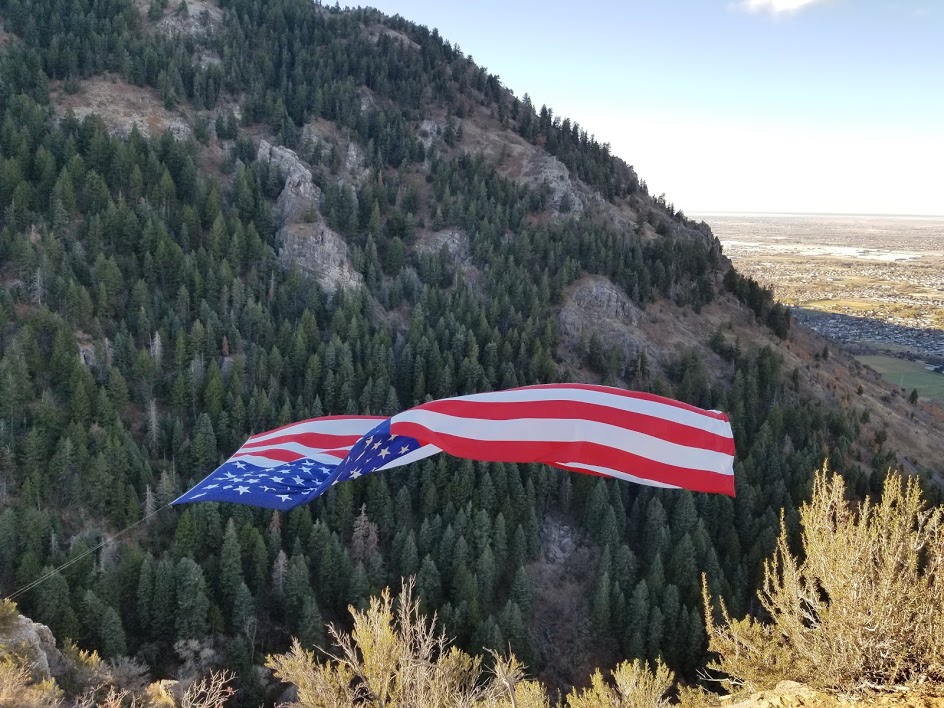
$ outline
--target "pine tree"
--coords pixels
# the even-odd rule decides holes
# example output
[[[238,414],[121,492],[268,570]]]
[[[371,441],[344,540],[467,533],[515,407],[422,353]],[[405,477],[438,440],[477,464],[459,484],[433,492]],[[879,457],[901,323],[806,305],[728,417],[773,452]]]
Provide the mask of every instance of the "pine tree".
[[[310,574],[307,562],[301,553],[293,553],[288,563],[282,595],[286,617],[297,618],[301,610],[304,599],[311,591]]]
[[[519,567],[515,572],[513,578],[510,591],[510,598],[518,605],[525,617],[530,616],[532,604],[532,589],[530,577],[525,567]]]
[[[174,628],[176,600],[176,582],[173,562],[168,558],[163,558],[158,565],[155,574],[153,600],[151,604],[151,635],[154,639],[162,641],[172,641]]]
[[[77,638],[79,634],[79,624],[71,603],[69,585],[65,578],[59,572],[55,572],[37,586],[36,617],[38,621],[49,626],[55,635],[64,639]],[[52,572],[53,568],[48,566],[42,569],[40,575],[44,576]]]
[[[220,556],[219,577],[220,596],[224,607],[233,607],[240,586],[243,582],[242,555],[233,519],[231,518],[227,523]]]
[[[320,611],[313,595],[309,594],[304,598],[299,616],[297,634],[298,638],[304,647],[324,646],[324,626]]]
[[[432,558],[427,554],[423,560],[417,578],[417,593],[420,599],[428,610],[438,607],[440,603],[442,588],[440,574],[436,565]]]
[[[126,637],[119,614],[113,607],[106,607],[102,615],[99,636],[99,644],[104,658],[112,658],[127,655]]]
[[[256,610],[255,601],[247,585],[243,582],[241,582],[236,592],[232,606],[231,617],[231,624],[233,631],[238,633],[245,632],[248,626],[255,620],[256,614]]]
[[[202,569],[192,559],[184,557],[178,563],[176,569],[176,602],[175,625],[176,637],[180,639],[189,638],[202,638],[207,634],[208,622],[209,601],[207,597],[204,577]]]

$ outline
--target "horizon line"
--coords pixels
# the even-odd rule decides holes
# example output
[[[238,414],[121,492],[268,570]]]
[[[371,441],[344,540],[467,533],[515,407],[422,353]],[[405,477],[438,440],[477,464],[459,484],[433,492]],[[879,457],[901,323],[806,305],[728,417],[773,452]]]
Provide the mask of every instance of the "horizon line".
[[[784,211],[740,211],[734,210],[708,211],[694,210],[687,212],[687,215],[696,216],[722,216],[726,215],[741,216],[845,216],[878,217],[919,218],[935,218],[944,219],[944,214],[895,213],[873,212],[822,212],[802,211],[798,212]]]

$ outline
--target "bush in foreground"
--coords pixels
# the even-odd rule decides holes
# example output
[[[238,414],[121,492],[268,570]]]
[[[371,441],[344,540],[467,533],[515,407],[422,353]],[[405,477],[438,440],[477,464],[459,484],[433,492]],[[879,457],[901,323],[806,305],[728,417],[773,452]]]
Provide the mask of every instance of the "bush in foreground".
[[[776,554],[765,565],[765,578],[758,596],[771,621],[762,622],[750,617],[738,621],[731,618],[723,602],[719,605],[722,621],[717,625],[706,585],[704,590],[709,648],[720,657],[710,668],[724,673],[729,689],[756,691],[771,688],[782,680],[799,681],[815,688],[854,694],[903,686],[944,684],[944,506],[926,510],[918,481],[892,472],[886,479],[882,498],[877,504],[868,500],[857,507],[846,500],[843,479],[822,469],[815,477],[812,499],[800,509],[803,560],[791,554],[783,521]]]
[[[328,660],[320,663],[312,652],[305,650],[296,639],[288,654],[269,656],[267,664],[281,681],[296,685],[298,694],[296,706],[346,708],[354,706],[446,708],[456,706],[474,706],[478,708],[547,708],[550,704],[540,683],[525,679],[523,667],[513,655],[506,657],[493,653],[494,667],[485,671],[480,659],[449,645],[446,636],[435,631],[435,618],[422,615],[410,581],[406,581],[396,603],[387,589],[378,597],[372,598],[366,611],[351,610],[354,627],[349,635],[330,625],[329,632],[337,650],[333,653],[325,652]],[[663,705],[662,697],[672,684],[672,673],[659,662],[654,673],[638,661],[631,664],[624,662],[613,671],[615,687],[606,684],[598,670],[589,689],[572,692],[567,699],[568,708],[648,708]]]

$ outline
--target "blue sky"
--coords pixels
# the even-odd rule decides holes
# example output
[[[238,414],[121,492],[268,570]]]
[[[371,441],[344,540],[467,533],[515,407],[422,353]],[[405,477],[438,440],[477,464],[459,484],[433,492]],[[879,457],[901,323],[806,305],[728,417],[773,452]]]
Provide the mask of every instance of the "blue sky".
[[[562,2],[558,0],[439,2],[431,0],[375,0],[371,5],[433,28],[491,71],[519,96],[529,93],[536,106],[544,104],[577,121],[635,167],[654,195],[662,192],[686,212],[739,211],[944,214],[944,3],[934,0],[650,0]]]

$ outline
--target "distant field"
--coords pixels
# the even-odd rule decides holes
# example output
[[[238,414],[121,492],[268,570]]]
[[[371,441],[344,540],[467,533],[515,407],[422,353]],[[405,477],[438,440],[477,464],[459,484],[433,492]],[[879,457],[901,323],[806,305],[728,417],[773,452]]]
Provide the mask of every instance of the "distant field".
[[[895,357],[878,355],[863,355],[855,357],[861,362],[871,367],[888,381],[903,388],[909,393],[913,389],[917,389],[919,397],[931,399],[944,403],[944,375],[928,371],[924,368],[924,364],[903,360]]]

